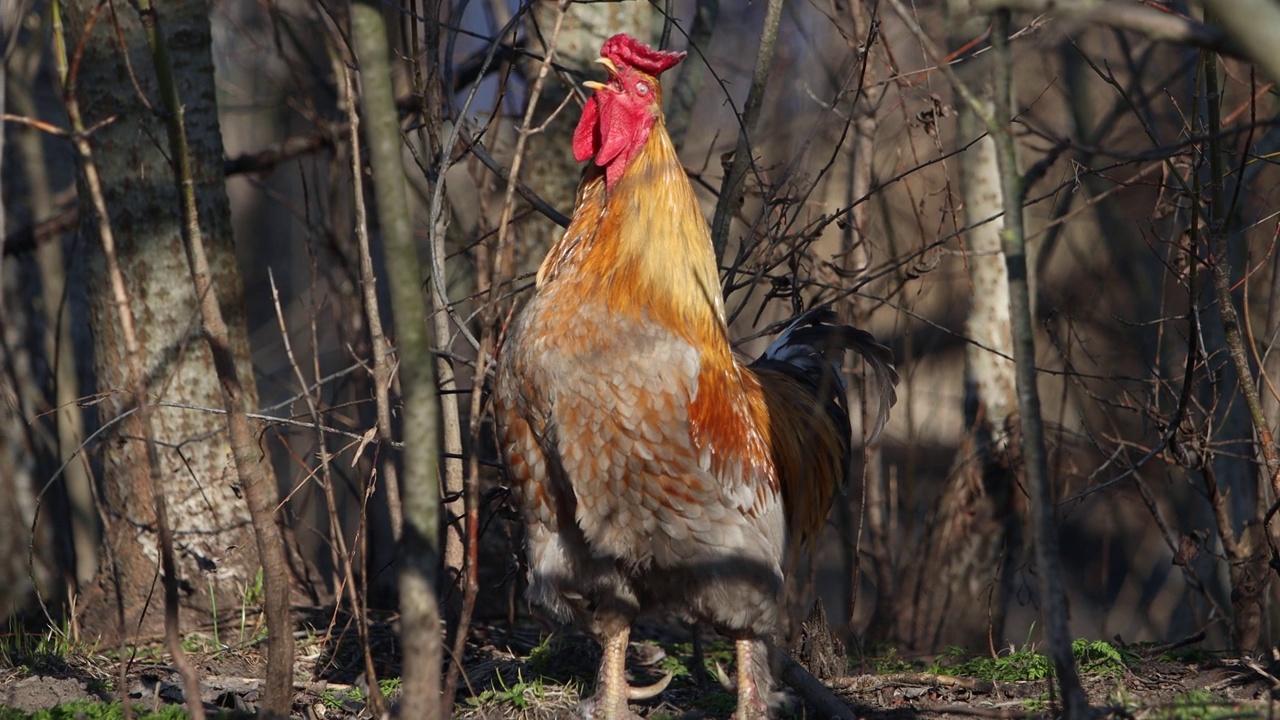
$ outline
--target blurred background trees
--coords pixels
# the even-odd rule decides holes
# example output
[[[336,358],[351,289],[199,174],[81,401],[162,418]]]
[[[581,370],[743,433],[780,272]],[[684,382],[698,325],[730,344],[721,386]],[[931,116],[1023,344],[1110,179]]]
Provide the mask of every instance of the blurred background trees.
[[[1268,76],[1193,2],[1058,3],[947,0],[910,4],[817,0],[785,5],[750,150],[743,200],[732,211],[723,271],[735,336],[752,352],[769,323],[825,302],[893,344],[903,378],[897,415],[832,519],[816,568],[828,613],[848,638],[923,651],[954,645],[990,650],[1025,641],[1037,614],[999,233],[1002,210],[987,130],[936,65],[944,59],[979,100],[992,92],[989,9],[1014,6],[1015,133],[1021,165],[1032,181],[1025,197],[1039,376],[1074,635],[1169,641],[1204,631],[1213,647],[1261,648],[1274,642],[1274,491],[1245,377],[1272,429],[1280,420],[1274,347],[1280,322],[1277,258],[1277,91]],[[54,28],[46,1],[5,8],[4,243],[0,444],[4,612],[37,619],[40,602],[87,634],[118,630],[113,582],[129,582],[143,600],[157,564],[154,520],[137,490],[144,467],[110,301],[103,292],[97,226],[78,181],[53,39],[65,36],[143,341],[188,625],[254,603],[259,561],[182,245],[181,219],[151,61],[126,4],[70,3],[64,27]],[[180,86],[191,135],[200,215],[241,376],[252,404],[256,448],[274,467],[295,606],[389,609],[397,605],[393,566],[399,507],[386,496],[404,450],[423,440],[402,432],[404,388],[368,148],[352,144],[362,85],[345,2],[280,1],[161,4],[175,64],[212,62],[216,85]],[[578,174],[568,143],[599,44],[621,31],[691,53],[665,88],[672,131],[710,220],[736,147],[766,6],[699,0],[573,4],[409,1],[381,5],[392,43],[391,74],[440,399],[441,598],[446,614],[482,623],[523,617],[518,530],[507,507],[483,387],[509,313],[571,205]],[[130,632],[155,633],[160,611],[140,603]],[[933,58],[904,20],[918,23],[949,55]]]

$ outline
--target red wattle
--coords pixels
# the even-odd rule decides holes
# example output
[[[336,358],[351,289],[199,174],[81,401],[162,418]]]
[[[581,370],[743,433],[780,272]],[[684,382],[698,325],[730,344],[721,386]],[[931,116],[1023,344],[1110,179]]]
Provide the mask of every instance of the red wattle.
[[[612,102],[601,103],[599,117],[599,136],[602,142],[595,155],[596,164],[605,168],[616,160],[634,145],[634,134],[635,120],[629,117],[622,109],[619,102],[616,100]]]
[[[584,104],[582,116],[574,134],[573,144],[574,156],[580,162],[593,158],[596,165],[605,169],[607,188],[612,189],[622,174],[631,158],[637,153],[646,141],[653,122],[653,116],[646,110],[636,108],[619,97],[595,93]]]

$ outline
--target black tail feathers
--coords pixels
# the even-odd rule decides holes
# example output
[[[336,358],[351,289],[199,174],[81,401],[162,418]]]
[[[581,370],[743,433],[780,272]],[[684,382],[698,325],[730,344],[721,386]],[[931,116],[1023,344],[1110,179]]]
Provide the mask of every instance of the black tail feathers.
[[[850,349],[862,356],[872,370],[875,390],[880,403],[867,435],[867,443],[874,442],[889,419],[890,409],[897,401],[896,388],[899,378],[893,363],[892,352],[869,333],[850,326],[838,324],[836,313],[827,305],[807,311],[796,318],[768,347],[751,366],[784,372],[811,387],[817,397],[824,397],[835,404],[827,409],[846,429],[850,424],[844,402],[844,383],[840,368],[844,352]]]

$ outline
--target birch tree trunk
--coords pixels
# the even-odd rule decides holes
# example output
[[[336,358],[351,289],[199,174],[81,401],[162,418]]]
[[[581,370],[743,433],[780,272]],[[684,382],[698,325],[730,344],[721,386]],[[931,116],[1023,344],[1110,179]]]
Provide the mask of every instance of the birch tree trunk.
[[[955,645],[974,649],[1000,642],[1004,619],[1006,568],[1011,554],[1017,550],[1018,523],[1012,505],[1016,469],[1013,458],[1018,443],[1010,434],[1016,423],[1017,402],[1006,265],[1001,246],[1002,221],[983,222],[1002,213],[999,169],[993,139],[984,137],[959,156],[961,220],[969,229],[963,236],[972,289],[965,327],[965,431],[947,484],[935,509],[920,579],[921,601],[907,635],[916,646],[933,648]],[[988,19],[967,14],[968,0],[949,0],[947,7],[951,47],[960,47],[984,33]],[[958,75],[977,92],[989,98],[991,69],[987,56],[968,57],[955,68]],[[982,121],[966,102],[957,102],[957,144],[962,146],[987,131]]]
[[[188,619],[208,622],[213,611],[230,612],[243,602],[244,588],[252,583],[260,565],[249,517],[226,436],[226,417],[211,410],[223,408],[222,393],[206,341],[200,336],[201,318],[182,241],[180,205],[165,145],[166,133],[150,53],[138,14],[127,4],[101,8],[94,23],[95,0],[72,0],[66,4],[68,46],[83,42],[83,56],[76,68],[77,92],[87,127],[114,118],[91,136],[142,345],[168,506]],[[88,241],[91,313],[102,423],[110,427],[110,439],[102,444],[105,536],[116,565],[104,564],[84,606],[88,630],[112,637],[115,630],[115,577],[125,606],[126,629],[154,633],[162,624],[157,602],[143,618],[159,559],[153,505],[149,492],[144,445],[130,413],[126,360],[117,311],[108,291],[100,244]],[[223,171],[223,148],[216,108],[208,2],[180,0],[164,4],[164,28],[174,52],[173,71],[183,101],[200,219],[239,374],[251,408],[257,401]]]
[[[652,41],[655,13],[648,2],[623,3],[574,3],[569,8],[557,41],[556,63],[599,79],[602,71],[594,63],[604,42],[613,35],[624,32],[646,41]],[[573,156],[570,140],[581,113],[576,101],[570,100],[570,105],[559,112],[542,133],[531,135],[526,146],[523,177],[525,182],[553,206],[567,215],[571,212],[582,168]],[[538,216],[526,222],[522,229],[525,240],[518,249],[517,273],[538,266],[550,242],[563,231],[548,219]],[[545,51],[539,38],[549,38],[556,10],[556,2],[545,2],[534,5],[531,25],[536,24],[540,32],[529,31],[530,50],[540,55]],[[565,82],[548,82],[544,86],[534,121],[535,126],[543,124],[574,89]],[[528,76],[536,72],[537,62],[530,61]]]

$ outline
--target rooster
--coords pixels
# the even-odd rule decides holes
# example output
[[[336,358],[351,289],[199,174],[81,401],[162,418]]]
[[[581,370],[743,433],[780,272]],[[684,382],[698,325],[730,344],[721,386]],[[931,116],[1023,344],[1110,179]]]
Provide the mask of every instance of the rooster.
[[[873,436],[886,422],[897,380],[888,350],[863,331],[835,324],[831,309],[814,309],[795,320],[756,361],[746,364],[731,350],[718,271],[706,221],[664,125],[658,76],[681,61],[685,53],[656,51],[623,34],[606,41],[598,61],[608,73],[608,82],[584,82],[591,90],[572,142],[577,161],[594,160],[584,170],[571,223],[538,269],[535,293],[511,324],[496,373],[495,401],[501,444],[528,532],[529,598],[562,621],[575,621],[589,628],[604,648],[594,695],[581,706],[584,717],[633,717],[626,700],[656,696],[671,677],[644,689],[629,686],[624,667],[631,623],[642,611],[660,609],[711,625],[735,641],[738,719],[766,717],[772,678],[766,653],[782,612],[784,579],[800,549],[816,537],[850,465],[850,425],[839,365],[846,348],[864,355],[882,390]]]

